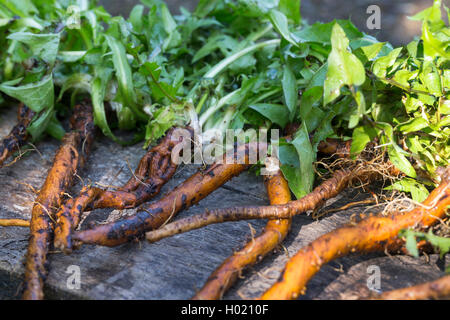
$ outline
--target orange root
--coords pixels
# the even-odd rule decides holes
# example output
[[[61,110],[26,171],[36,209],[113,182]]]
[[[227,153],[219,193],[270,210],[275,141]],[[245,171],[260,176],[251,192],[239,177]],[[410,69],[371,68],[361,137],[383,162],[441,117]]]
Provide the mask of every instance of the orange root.
[[[192,298],[196,300],[207,300],[220,299],[236,280],[243,269],[258,262],[265,256],[277,247],[284,239],[288,233],[291,225],[291,219],[281,219],[279,220],[270,220],[261,235],[253,239],[245,247],[228,258],[212,273],[203,288]],[[277,172],[276,174],[266,179],[266,185],[271,205],[284,204],[291,200],[291,196],[289,187],[281,172]]]
[[[258,144],[253,143],[240,146],[236,151],[234,156],[244,154],[242,163],[238,164],[228,164],[234,162],[230,159],[225,159],[224,164],[214,164],[210,166],[205,170],[201,170],[174,189],[158,201],[141,207],[136,215],[127,218],[113,223],[102,225],[92,229],[75,233],[73,239],[77,240],[82,243],[91,244],[97,244],[107,246],[114,246],[143,237],[146,231],[157,229],[173,217],[179,212],[197,203],[231,179],[249,168],[249,148],[258,148]]]
[[[62,144],[55,156],[52,168],[49,171],[46,179],[36,199],[32,211],[32,216],[30,229],[31,235],[29,240],[25,270],[25,287],[23,298],[30,300],[39,300],[44,298],[43,285],[47,272],[46,267],[46,258],[53,227],[51,221],[54,207],[60,207],[63,194],[72,183],[78,167],[82,165],[92,142],[94,126],[92,115],[92,107],[84,104],[75,107],[74,114],[71,120],[72,131],[66,134],[63,139]]]
[[[444,217],[450,204],[450,168],[447,168],[447,174],[443,176],[442,182],[418,208],[406,213],[397,213],[387,217],[370,217],[361,221],[355,225],[351,225],[337,229],[320,237],[302,249],[287,263],[281,279],[266,292],[262,295],[261,299],[296,299],[300,294],[304,294],[308,282],[320,269],[323,265],[335,259],[346,255],[352,252],[367,252],[388,250],[397,252],[403,245],[403,241],[397,237],[400,230],[415,226],[423,228],[429,227]]]
[[[21,219],[0,219],[0,226],[3,227],[30,227],[30,221]]]
[[[166,135],[159,144],[148,151],[141,160],[132,178],[122,187],[115,191],[109,191],[94,187],[84,187],[79,196],[69,200],[60,209],[56,214],[57,220],[54,243],[55,247],[60,249],[67,253],[71,252],[73,247],[72,238],[72,233],[79,224],[82,214],[86,210],[91,210],[101,208],[111,208],[118,209],[133,208],[147,201],[158,194],[164,184],[168,182],[175,173],[178,166],[171,161],[171,154],[172,150],[177,144],[186,142],[181,139],[173,139],[173,133],[178,128],[173,128]]]

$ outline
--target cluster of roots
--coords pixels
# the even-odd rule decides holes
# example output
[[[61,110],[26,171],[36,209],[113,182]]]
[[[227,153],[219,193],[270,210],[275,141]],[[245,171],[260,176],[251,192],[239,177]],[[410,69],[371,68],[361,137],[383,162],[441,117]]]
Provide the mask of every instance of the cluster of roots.
[[[233,158],[240,156],[239,163],[230,159],[203,168],[166,194],[159,201],[149,202],[173,176],[178,168],[171,156],[173,149],[181,144],[191,144],[194,139],[185,137],[175,138],[173,127],[158,144],[148,150],[127,183],[117,188],[101,188],[97,186],[86,186],[75,196],[67,196],[76,175],[87,159],[94,136],[94,129],[91,105],[87,102],[74,107],[70,130],[64,138],[33,207],[31,221],[0,219],[0,226],[18,226],[31,228],[27,256],[23,299],[42,299],[44,283],[47,273],[47,254],[52,245],[68,254],[82,244],[115,246],[131,241],[145,239],[150,242],[217,223],[254,219],[268,219],[267,224],[263,231],[240,250],[228,258],[213,272],[204,285],[195,295],[193,299],[220,299],[238,278],[243,270],[256,263],[280,245],[288,233],[293,219],[298,215],[317,211],[328,199],[332,199],[347,188],[361,188],[365,192],[370,184],[376,181],[386,184],[399,178],[403,175],[389,160],[385,152],[372,144],[355,160],[349,154],[351,142],[329,139],[319,144],[319,153],[324,156],[316,163],[316,170],[322,181],[311,193],[297,200],[292,200],[288,184],[280,170],[266,177],[265,182],[270,201],[268,206],[237,207],[212,210],[172,222],[177,214],[202,200],[221,186],[250,167],[250,152],[255,148],[263,147],[258,143],[236,145]],[[354,252],[363,253],[377,251],[405,254],[404,241],[397,234],[406,227],[423,230],[437,226],[448,233],[447,209],[450,205],[450,167],[442,171],[440,184],[423,203],[408,207],[404,205],[405,199],[396,198],[377,215],[362,216],[359,221],[349,221],[349,224],[323,235],[296,253],[287,263],[280,279],[259,298],[263,299],[294,299],[305,292],[309,280],[328,262]],[[448,276],[430,283],[410,288],[384,293],[376,298],[385,299],[408,298],[412,299],[441,298],[450,295],[450,282]],[[24,144],[27,138],[26,129],[34,114],[23,105],[19,110],[19,122],[0,147],[0,165]],[[94,226],[85,230],[78,230],[83,214],[99,208],[122,209],[137,208],[136,213],[113,222]],[[425,245],[419,249],[429,248]]]

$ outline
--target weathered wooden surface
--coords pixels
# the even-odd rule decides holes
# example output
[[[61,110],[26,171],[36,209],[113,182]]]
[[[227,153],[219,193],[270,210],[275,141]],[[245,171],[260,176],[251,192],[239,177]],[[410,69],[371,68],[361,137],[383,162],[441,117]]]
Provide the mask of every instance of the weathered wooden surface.
[[[86,246],[68,256],[57,252],[51,254],[49,258],[50,273],[47,282],[47,297],[55,299],[73,298],[94,299],[189,299],[205,281],[210,273],[228,256],[251,238],[248,221],[216,225],[166,239],[154,244],[132,243],[113,248]],[[367,266],[378,265],[381,269],[381,289],[386,290],[414,284],[434,279],[444,274],[442,262],[436,263],[437,258],[434,254],[428,263],[425,258],[415,259],[408,257],[388,257],[382,254],[364,255],[340,259],[327,266],[311,281],[305,299],[335,299],[356,297],[360,293],[368,293],[366,282],[368,277]],[[284,247],[265,259],[261,264],[243,273],[243,277],[224,298],[233,299],[256,297],[271,285],[280,274],[287,257],[317,237],[348,221],[350,215],[361,209],[354,209],[329,216],[315,223],[309,216],[298,216],[294,221],[291,233],[284,243]],[[59,142],[49,139],[35,143],[37,149],[11,166],[0,169],[0,218],[29,218],[34,197],[29,187],[39,188],[43,182]],[[130,173],[127,160],[133,170],[144,152],[140,146],[123,148],[101,137],[96,142],[87,168],[79,174],[85,182],[89,180],[108,185],[119,185],[128,179]],[[23,228],[0,228],[0,299],[18,298],[23,271],[23,264],[28,238],[28,230]],[[206,208],[226,207],[232,205],[268,204],[261,177],[246,173],[235,179],[191,209],[184,212],[179,216],[191,215],[202,212]],[[71,264],[81,268],[81,290],[69,290],[66,284],[69,276],[66,271]],[[0,114],[0,136],[4,136],[13,124],[15,117],[14,110],[1,109]],[[133,213],[102,210],[88,216],[83,228],[91,221],[102,221],[116,219],[122,214]],[[192,166],[185,166],[179,170],[174,179],[163,189],[162,193],[181,182],[197,169]],[[332,206],[339,207],[354,197],[356,192],[343,194]],[[265,221],[251,221],[250,225],[259,233]]]

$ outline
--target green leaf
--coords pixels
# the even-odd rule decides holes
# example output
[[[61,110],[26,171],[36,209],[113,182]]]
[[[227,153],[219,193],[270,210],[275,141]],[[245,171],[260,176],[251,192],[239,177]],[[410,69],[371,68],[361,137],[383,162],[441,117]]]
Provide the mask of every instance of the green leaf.
[[[90,74],[84,73],[75,73],[67,77],[64,82],[57,100],[60,101],[67,90],[74,89],[81,90],[85,92],[90,93],[91,91],[91,85],[92,77]]]
[[[282,83],[282,86],[284,94],[284,98],[291,115],[290,118],[292,118],[296,111],[297,104],[298,98],[298,90],[297,86],[296,79],[291,69],[287,63],[284,68]]]
[[[420,241],[425,240],[431,244],[436,248],[437,248],[440,254],[441,260],[450,250],[450,239],[446,237],[437,236],[433,234],[431,229],[428,233],[418,232],[411,229],[401,230],[399,233],[399,237],[403,237],[406,238],[407,244],[407,248],[409,253],[417,257],[418,256],[417,243],[418,239]],[[413,239],[415,243],[413,245]],[[409,246],[408,243],[408,238],[409,240]]]
[[[354,95],[354,98],[357,104],[357,108],[352,111],[349,118],[349,129],[351,129],[357,126],[359,122],[362,118],[366,111],[366,105],[364,96],[361,91],[357,91]]]
[[[298,31],[294,31],[295,39],[301,42],[310,42],[319,43],[325,45],[331,45],[332,34],[333,28],[336,23],[340,25],[349,40],[353,40],[362,38],[365,35],[359,31],[349,20],[336,20],[327,24],[318,22],[310,26],[305,26]]]
[[[308,131],[311,132],[316,129],[325,115],[324,111],[320,109],[320,104],[323,94],[323,89],[320,85],[315,87],[312,87],[303,92],[300,103],[300,116],[301,120],[308,124]]]
[[[135,5],[130,13],[129,20],[131,23],[135,32],[140,33],[142,32],[144,22],[143,18],[144,14],[144,9],[145,9],[143,5]]]
[[[288,177],[287,177],[291,191],[295,194],[297,199],[299,199],[310,193],[312,189],[314,181],[314,169],[313,164],[315,160],[315,152],[314,152],[310,142],[306,125],[303,121],[302,127],[297,132],[291,143],[297,152],[299,164],[299,167],[295,169],[295,174],[293,174],[292,170],[288,170],[282,166],[282,172],[288,171]]]
[[[167,34],[167,36],[164,43],[164,49],[166,50],[179,46],[182,40],[181,37],[180,33],[175,29],[177,29],[177,25],[170,12],[168,8],[167,9],[167,5],[163,4],[161,7],[161,16],[164,28]]]
[[[22,102],[26,105],[31,109],[37,113],[45,109],[52,109],[54,105],[54,93],[53,78],[52,73],[36,83],[32,83],[16,87],[3,83],[5,84],[0,85],[0,91]]]
[[[75,62],[80,60],[85,56],[86,52],[87,51],[60,51],[57,56],[58,60],[61,60],[62,62],[69,63]]]
[[[436,37],[430,29],[429,22],[425,20],[422,27],[422,37],[424,49],[424,54],[426,58],[430,61],[439,56],[445,57],[446,59],[450,59],[450,54],[446,50],[450,43],[448,35],[446,41],[443,41]]]
[[[396,182],[390,186],[386,187],[385,190],[396,190],[398,191],[411,193],[412,198],[413,200],[418,202],[422,202],[428,197],[429,193],[428,191],[423,184],[419,183],[416,181],[412,179],[408,178],[404,178],[401,180]]]
[[[151,84],[152,96],[158,101],[166,97],[173,102],[176,102],[176,89],[167,83],[160,80],[161,71],[162,71],[160,66],[154,62],[145,62],[139,70],[139,72],[145,76],[150,76],[152,80]]]
[[[382,136],[381,143],[387,145],[387,149],[390,161],[401,171],[412,178],[416,178],[417,174],[414,168],[406,157],[408,153],[398,146],[394,139],[394,135],[392,126],[387,123],[382,123],[378,122],[377,125],[381,127],[384,131],[384,135]]]
[[[416,239],[415,234],[411,233],[407,233],[403,235],[405,238],[405,246],[410,255],[414,256],[415,257],[419,257],[419,252],[417,247],[417,243]]]
[[[198,16],[198,17],[203,18],[209,14],[216,6],[220,1],[218,0],[199,0],[197,7],[194,13]]]
[[[66,132],[61,124],[57,119],[55,115],[55,113],[53,113],[53,116],[50,120],[48,124],[46,129],[46,133],[58,140],[62,140]]]
[[[268,104],[255,104],[248,107],[258,112],[268,119],[272,122],[277,124],[281,127],[284,128],[289,121],[289,110],[284,105]]]
[[[286,15],[287,18],[291,19],[294,23],[295,24],[300,24],[301,18],[300,7],[301,1],[299,0],[280,0],[279,3],[279,10]]]
[[[18,41],[27,45],[32,50],[33,54],[37,56],[43,60],[48,64],[53,65],[57,55],[59,47],[60,38],[60,34],[36,34],[29,32],[17,32],[12,34],[7,37],[9,39]]]
[[[281,34],[283,38],[295,46],[298,46],[297,42],[294,39],[289,29],[288,21],[285,15],[281,12],[277,10],[273,9],[274,10],[271,10],[269,14],[269,18],[277,32]]]
[[[387,72],[388,68],[392,67],[394,64],[397,58],[402,50],[402,48],[397,48],[393,50],[387,55],[379,58],[374,62],[374,63],[372,67],[373,73],[377,76],[382,78],[386,77]]]
[[[393,141],[393,144],[388,145],[387,148],[389,157],[392,163],[400,170],[409,176],[415,178],[417,175],[415,170],[409,161],[406,157],[403,150],[396,144]]]
[[[377,135],[377,133],[376,129],[370,126],[362,126],[355,128],[353,131],[351,148],[350,152],[353,157],[357,155],[363,151],[368,143],[374,139]]]
[[[437,69],[433,62],[429,61],[425,61],[423,65],[423,71],[421,72],[420,77],[422,81],[427,88],[430,93],[437,97],[442,96],[442,89],[441,78]]]
[[[146,127],[146,137],[145,135],[146,142],[145,147],[146,147],[164,135],[166,131],[172,127],[176,124],[178,120],[176,114],[175,109],[169,106],[168,107],[157,109],[154,113],[152,119],[148,123]]]
[[[48,108],[42,113],[38,116],[34,118],[32,122],[27,129],[27,131],[31,134],[33,141],[37,139],[46,131],[49,124],[52,118],[54,113],[54,109],[52,108]]]
[[[440,110],[441,114],[448,115],[450,114],[450,100],[444,100],[440,107]]]
[[[405,134],[412,132],[420,131],[425,128],[429,126],[429,124],[427,120],[423,118],[413,118],[408,121],[397,126],[396,130]]]
[[[324,104],[327,104],[335,100],[340,94],[340,88],[345,85],[352,86],[359,86],[363,84],[365,80],[365,72],[364,67],[359,59],[354,55],[348,51],[349,41],[341,27],[336,23],[333,28],[332,37],[332,50],[328,58],[328,71],[324,86]]]
[[[106,73],[109,74],[108,78],[103,78],[98,77],[93,80],[92,85],[91,93],[93,109],[94,119],[95,124],[101,129],[104,135],[119,143],[122,143],[112,132],[108,124],[106,117],[104,102],[105,93],[106,85],[109,80],[110,73]]]
[[[405,87],[406,88],[410,88],[410,83],[408,82],[417,76],[417,72],[401,69],[402,70],[398,70],[394,75],[393,80],[399,83]]]
[[[231,52],[239,45],[238,41],[231,37],[223,34],[217,34],[217,35],[209,37],[208,41],[204,45],[204,46],[197,51],[193,58],[192,62],[194,63],[202,59],[218,49],[219,49],[226,55]]]
[[[11,1],[13,0],[4,0],[0,3],[8,9],[12,11],[14,14],[23,18],[39,12],[31,0]]]
[[[121,42],[115,38],[109,35],[105,35],[107,42],[109,46],[112,51],[113,57],[113,62],[121,96],[123,99],[124,104],[131,108],[135,114],[139,119],[146,120],[148,119],[148,116],[137,108],[137,101],[134,89],[132,73],[131,68],[128,62],[125,48]]]
[[[378,42],[380,43],[375,43],[371,45],[360,47],[368,61],[370,61],[377,57],[381,50],[385,45],[385,43],[383,42]]]

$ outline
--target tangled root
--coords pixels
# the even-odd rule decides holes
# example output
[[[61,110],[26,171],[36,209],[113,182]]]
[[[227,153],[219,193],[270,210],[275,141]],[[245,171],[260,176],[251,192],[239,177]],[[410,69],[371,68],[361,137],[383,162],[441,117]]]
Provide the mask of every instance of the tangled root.
[[[366,252],[387,250],[396,252],[403,247],[403,240],[397,237],[400,230],[410,227],[426,228],[433,225],[445,216],[447,209],[450,204],[450,175],[443,177],[442,182],[419,207],[408,212],[398,212],[388,217],[370,217],[355,224],[337,229],[320,237],[302,249],[293,257],[289,260],[283,273],[282,279],[263,294],[262,299],[294,299],[305,292],[307,283],[320,269],[322,265],[352,252]]]
[[[174,139],[173,134],[178,128],[172,128],[166,135],[158,145],[150,149],[143,157],[133,175],[126,184],[114,191],[106,190],[95,187],[84,187],[76,198],[69,199],[56,214],[57,220],[54,243],[55,247],[60,249],[67,253],[71,252],[73,248],[72,238],[72,234],[79,224],[84,211],[89,211],[101,208],[110,208],[120,210],[134,208],[150,199],[158,194],[161,189],[171,178],[175,173],[178,165],[171,161],[171,154],[174,147],[180,143],[186,143],[186,141],[178,139]],[[189,127],[189,133],[194,134]]]

